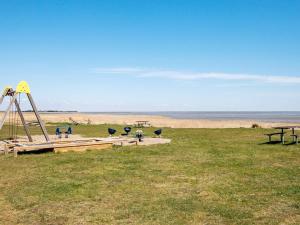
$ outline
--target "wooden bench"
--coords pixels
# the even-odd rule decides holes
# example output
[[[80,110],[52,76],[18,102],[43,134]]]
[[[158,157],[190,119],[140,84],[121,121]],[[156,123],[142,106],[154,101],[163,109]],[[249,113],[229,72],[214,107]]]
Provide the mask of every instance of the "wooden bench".
[[[136,121],[136,124],[134,124],[134,127],[141,128],[147,127],[151,127],[151,125],[149,121]]]
[[[286,133],[282,132],[278,132],[276,133],[264,134],[269,137],[269,144],[272,140],[271,141],[272,137],[272,136],[276,135],[280,135],[281,141],[283,145],[284,143],[284,134]]]
[[[293,141],[297,144],[298,144],[298,139],[299,135],[297,134],[293,134],[289,136],[293,137]]]

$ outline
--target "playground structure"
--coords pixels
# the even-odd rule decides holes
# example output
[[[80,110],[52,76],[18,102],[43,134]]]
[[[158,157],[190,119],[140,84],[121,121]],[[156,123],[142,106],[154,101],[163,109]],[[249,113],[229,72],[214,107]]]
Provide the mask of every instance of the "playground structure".
[[[31,136],[28,124],[26,123],[25,118],[21,109],[20,104],[20,98],[21,94],[25,94],[27,97],[29,101],[33,111],[37,119],[38,124],[41,129],[46,140],[48,142],[50,141],[49,136],[46,129],[44,124],[40,116],[32,96],[31,93],[30,89],[28,85],[25,81],[21,81],[17,86],[16,90],[12,90],[14,89],[8,85],[4,90],[0,99],[0,105],[2,104],[5,98],[5,97],[9,97],[10,101],[8,106],[4,113],[2,118],[0,122],[0,130],[1,130],[7,118],[15,106],[17,112],[20,118],[26,134],[28,138],[29,142],[33,142],[32,136]],[[13,128],[11,129],[13,130],[11,139],[12,138],[15,142],[17,138],[17,129],[13,129],[17,124],[15,124],[17,120],[16,115],[14,115],[14,118],[9,120],[9,126]]]
[[[59,152],[76,151],[85,151],[88,149],[98,150],[110,148],[114,145],[120,146],[133,145],[138,145],[139,143],[136,138],[125,137],[119,138],[120,137],[98,138],[68,138],[72,134],[72,130],[69,126],[65,133],[67,139],[61,139],[62,128],[56,128],[56,136],[61,137],[58,139],[52,138],[48,133],[45,124],[40,115],[36,105],[33,99],[29,85],[25,81],[21,81],[17,86],[15,90],[10,86],[5,87],[1,96],[0,97],[0,107],[6,98],[9,98],[9,103],[0,120],[0,131],[1,131],[6,121],[8,122],[9,138],[1,142],[5,143],[2,151],[6,154],[13,151],[15,158],[20,153],[26,152],[47,151]],[[27,122],[21,108],[21,95],[25,95],[28,99],[33,112],[38,122]],[[29,125],[33,123],[36,124],[42,130],[44,141],[35,141],[30,132]],[[170,143],[170,139],[157,139],[149,138],[141,145],[163,144]],[[21,140],[18,136],[18,129],[19,125],[23,127],[27,137],[28,141]],[[111,135],[116,132],[113,128],[109,130]],[[128,134],[130,131],[128,127],[124,131]],[[80,125],[77,122],[72,120],[74,125]],[[20,118],[21,124],[18,123]],[[0,153],[1,151],[1,145],[0,147]]]
[[[13,152],[16,157],[19,152],[46,150],[52,150],[56,152],[75,151],[82,151],[92,147],[94,149],[100,149],[107,148],[112,146],[112,142],[93,139],[71,140],[50,140],[50,138],[45,125],[41,117],[31,94],[30,88],[26,81],[21,81],[17,86],[15,90],[10,86],[5,87],[2,94],[0,98],[0,105],[3,103],[5,98],[9,98],[9,102],[7,107],[0,121],[0,130],[2,129],[6,121],[8,122],[9,133],[10,137],[6,140],[3,141],[5,142],[4,153]],[[28,99],[33,112],[37,120],[37,124],[40,128],[43,134],[45,141],[43,142],[35,142],[30,132],[29,125],[26,121],[20,105],[21,95],[24,94]],[[19,125],[22,125],[28,139],[28,142],[18,140],[18,129]],[[19,124],[19,119],[20,117],[21,124]]]

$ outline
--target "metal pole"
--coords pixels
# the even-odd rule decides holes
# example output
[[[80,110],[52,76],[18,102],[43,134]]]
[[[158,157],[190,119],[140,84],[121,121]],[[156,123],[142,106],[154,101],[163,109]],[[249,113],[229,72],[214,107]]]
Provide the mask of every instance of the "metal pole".
[[[18,113],[20,117],[25,130],[26,134],[28,138],[29,142],[33,142],[33,140],[31,136],[30,131],[26,122],[23,114],[20,107],[19,103],[18,103],[17,99],[15,99],[15,103]]]
[[[27,95],[31,105],[35,114],[39,124],[41,128],[47,142],[50,142],[50,139],[47,131],[43,121],[42,120],[40,116],[36,106],[32,97],[31,94],[28,93]]]
[[[4,114],[0,123],[0,130],[1,130],[9,113],[9,112],[11,109],[12,105],[16,99],[17,95],[15,94],[14,94],[11,101],[10,102],[8,107],[7,108],[7,109]]]

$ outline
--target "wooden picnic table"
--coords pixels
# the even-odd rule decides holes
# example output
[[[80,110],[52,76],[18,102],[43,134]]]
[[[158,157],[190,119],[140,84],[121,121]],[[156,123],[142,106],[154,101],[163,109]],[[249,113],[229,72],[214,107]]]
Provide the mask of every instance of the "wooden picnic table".
[[[295,129],[300,129],[300,126],[298,125],[294,125],[296,126],[281,126],[273,127],[273,129],[277,129],[281,130],[281,132],[277,134],[281,134],[281,141],[283,145],[284,143],[284,134],[285,134],[284,130],[290,130],[290,129],[292,130],[292,134],[291,136],[293,137],[293,141],[297,143],[298,143],[298,136],[295,132]]]
[[[150,127],[150,122],[148,121],[142,120],[138,120],[140,121],[136,121],[136,127],[138,127],[142,128],[146,126]]]
[[[284,126],[272,127],[275,129],[281,129],[282,134],[284,131],[285,130],[291,129],[293,134],[295,134],[295,129],[300,129],[300,126],[296,125],[298,126]]]

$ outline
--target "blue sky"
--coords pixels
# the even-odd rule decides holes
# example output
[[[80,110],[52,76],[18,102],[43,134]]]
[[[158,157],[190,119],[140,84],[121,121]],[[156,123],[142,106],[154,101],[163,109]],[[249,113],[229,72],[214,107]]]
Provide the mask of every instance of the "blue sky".
[[[191,110],[300,110],[300,0],[294,0],[205,0],[175,0],[169,1],[159,0],[79,1],[54,1],[9,0],[0,2],[0,86],[10,84],[14,86],[21,80],[27,80],[40,109],[92,111],[146,111]]]

